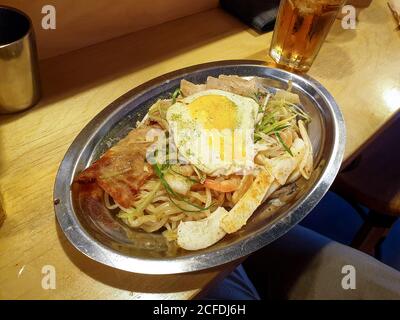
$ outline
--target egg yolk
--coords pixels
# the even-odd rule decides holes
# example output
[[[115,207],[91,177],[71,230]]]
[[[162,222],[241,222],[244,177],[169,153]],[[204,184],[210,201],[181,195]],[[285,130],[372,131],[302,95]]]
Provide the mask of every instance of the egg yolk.
[[[205,129],[216,129],[220,130],[225,129],[232,129],[236,128],[237,124],[237,108],[236,104],[226,97],[218,95],[209,95],[207,96],[202,96],[198,98],[192,102],[187,106],[189,108],[192,118],[201,123]]]

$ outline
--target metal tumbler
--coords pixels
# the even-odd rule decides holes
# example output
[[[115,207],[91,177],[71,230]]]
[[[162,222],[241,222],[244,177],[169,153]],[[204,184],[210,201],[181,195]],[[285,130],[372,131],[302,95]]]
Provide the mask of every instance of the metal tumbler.
[[[21,111],[30,107],[36,104],[40,97],[40,87],[37,52],[34,33],[31,19],[24,13],[14,8],[4,6],[0,6],[0,113],[11,113]]]

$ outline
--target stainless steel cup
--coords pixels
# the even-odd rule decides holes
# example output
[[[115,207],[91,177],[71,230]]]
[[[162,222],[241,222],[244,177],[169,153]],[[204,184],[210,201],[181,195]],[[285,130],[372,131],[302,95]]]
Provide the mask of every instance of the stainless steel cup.
[[[20,11],[10,7],[0,6],[0,113],[11,113],[21,111],[30,107],[36,104],[40,97],[40,87],[37,52],[34,33],[31,20],[27,15]]]

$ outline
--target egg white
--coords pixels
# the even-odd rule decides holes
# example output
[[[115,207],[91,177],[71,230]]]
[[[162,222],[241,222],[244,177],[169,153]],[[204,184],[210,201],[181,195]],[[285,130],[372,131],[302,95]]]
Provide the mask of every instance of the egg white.
[[[208,175],[213,176],[248,173],[254,169],[254,146],[253,133],[259,106],[253,99],[228,92],[220,90],[206,90],[184,98],[177,102],[170,107],[167,112],[167,118],[170,128],[170,133],[177,148],[181,156],[188,162],[194,165]],[[208,128],[191,114],[188,105],[200,97],[207,97],[212,100],[212,96],[224,96],[235,104],[235,116],[236,122],[233,129],[222,129]],[[221,119],[231,115],[219,113],[218,106],[208,116],[213,118],[217,122]],[[245,147],[245,151],[241,151],[241,147]],[[227,150],[228,152],[221,151],[221,149]]]

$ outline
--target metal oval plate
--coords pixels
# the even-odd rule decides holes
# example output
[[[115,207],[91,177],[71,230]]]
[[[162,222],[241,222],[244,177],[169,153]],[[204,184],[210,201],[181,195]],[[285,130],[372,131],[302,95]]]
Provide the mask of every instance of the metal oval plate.
[[[323,86],[308,76],[300,76],[283,70],[265,67],[260,61],[247,61],[239,60],[208,63],[179,70],[154,79],[130,91],[112,103],[96,116],[81,132],[69,148],[60,166],[55,182],[54,199],[58,199],[55,205],[55,210],[58,221],[67,238],[77,249],[90,258],[115,268],[133,272],[149,274],[168,274],[195,271],[223,264],[245,256],[275,240],[287,232],[307,215],[328,190],[339,170],[344,152],[345,138],[345,128],[343,118],[339,109],[333,98]],[[115,219],[106,224],[103,219],[81,209],[77,201],[77,193],[70,188],[75,175],[88,166],[113,144],[128,133],[146,113],[148,109],[157,99],[169,96],[179,85],[181,79],[186,79],[195,83],[204,83],[208,76],[218,76],[222,74],[231,74],[246,77],[259,77],[263,79],[263,85],[271,90],[286,89],[290,80],[293,84],[293,91],[299,94],[304,108],[314,119],[309,127],[310,138],[314,148],[314,158],[317,168],[313,177],[294,201],[274,212],[269,212],[266,204],[260,207],[245,227],[235,234],[227,236],[220,242],[209,248],[195,252],[182,251],[172,254],[161,234],[149,234],[128,229]]]

